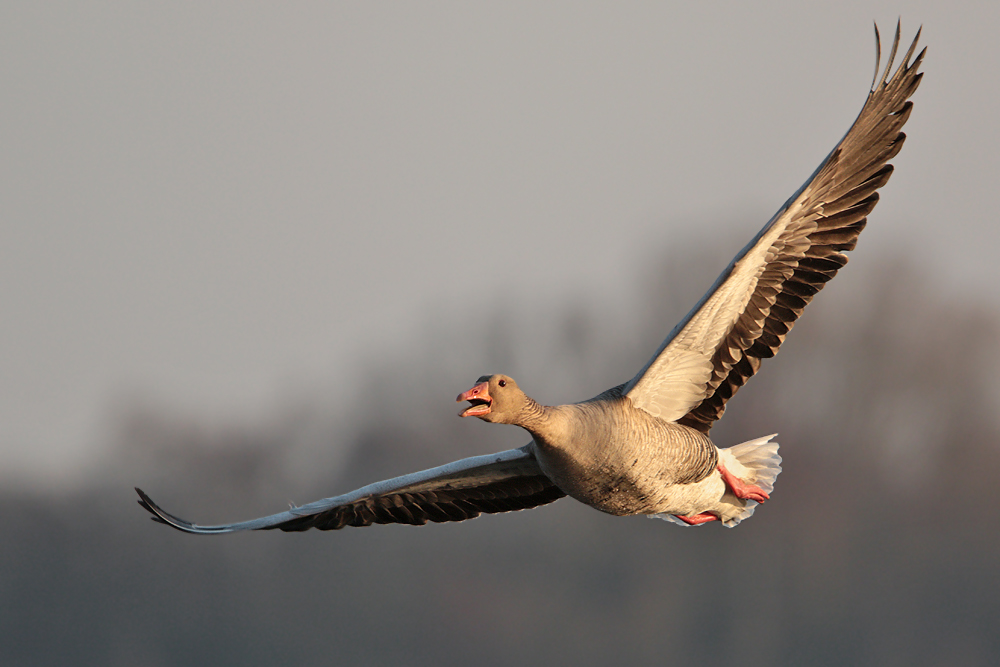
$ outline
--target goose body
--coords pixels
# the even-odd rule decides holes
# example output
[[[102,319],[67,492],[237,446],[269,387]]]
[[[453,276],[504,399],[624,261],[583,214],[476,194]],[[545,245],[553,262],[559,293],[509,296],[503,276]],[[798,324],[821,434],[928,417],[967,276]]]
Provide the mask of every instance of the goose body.
[[[682,498],[692,485],[707,478],[718,464],[718,450],[707,436],[691,429],[654,417],[636,407],[618,391],[612,391],[586,402],[543,409],[532,419],[512,422],[528,430],[533,438],[528,447],[537,460],[541,471],[568,495],[595,508],[615,515],[652,514],[660,512],[680,512],[685,504]],[[515,386],[512,380],[503,376],[486,379],[491,385],[504,378],[508,387]]]
[[[519,449],[465,459],[444,466],[372,484],[355,491],[254,520],[216,526],[200,526],[166,513],[138,488],[140,503],[156,520],[188,533],[207,534],[274,528],[293,531],[388,523],[418,524],[465,520],[482,514],[528,509],[568,496],[611,515],[649,515],[692,526],[717,520],[731,527],[750,516],[758,504],[768,500],[781,465],[772,435],[720,450],[709,437],[710,428],[723,414],[727,400],[757,371],[762,360],[774,355],[811,298],[848,262],[844,251],[852,250],[893,169],[888,162],[899,152],[906,136],[900,131],[909,116],[925,50],[915,55],[919,30],[898,68],[890,75],[900,39],[899,26],[882,77],[876,62],[876,78],[861,112],[849,131],[811,177],[743,249],[686,317],[673,329],[646,365],[630,380],[582,403],[546,407],[529,398],[508,375],[483,376],[457,400],[470,402],[460,415],[522,427],[532,440]]]

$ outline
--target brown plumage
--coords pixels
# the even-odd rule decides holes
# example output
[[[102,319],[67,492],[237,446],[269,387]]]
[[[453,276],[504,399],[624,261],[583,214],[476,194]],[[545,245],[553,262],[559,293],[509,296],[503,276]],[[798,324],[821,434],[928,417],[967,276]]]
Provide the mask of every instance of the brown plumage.
[[[774,355],[811,298],[846,264],[847,258],[893,169],[887,162],[899,153],[905,137],[901,130],[913,108],[909,99],[922,79],[919,70],[925,51],[915,55],[919,30],[897,71],[889,77],[901,37],[898,26],[886,69],[875,81],[856,122],[819,168],[737,256],[690,313],[671,332],[647,364],[633,379],[583,403],[544,407],[525,395],[510,377],[502,375],[485,376],[457,398],[470,404],[461,414],[496,423],[512,424],[528,430],[533,440],[522,448],[468,459],[386,481],[260,519],[218,526],[199,526],[167,514],[139,489],[140,503],[158,521],[186,532],[211,534],[253,529],[326,530],[380,523],[419,524],[465,520],[481,514],[532,508],[568,495],[595,508],[616,515],[647,514],[691,525],[718,520],[731,527],[751,515],[756,505],[768,498],[780,469],[776,443],[769,436],[719,450],[707,436],[713,423],[722,416],[727,402],[759,368],[762,360]]]
[[[901,130],[911,112],[913,103],[907,100],[914,93],[923,75],[918,73],[926,48],[911,62],[920,34],[919,30],[893,79],[887,80],[899,41],[899,27],[882,79],[874,85],[853,127],[813,176],[776,215],[776,219],[793,208],[793,220],[769,248],[769,255],[750,303],[712,357],[713,371],[706,397],[677,422],[706,433],[725,411],[725,404],[758,369],[763,359],[773,357],[807,304],[849,259],[843,252],[853,250],[871,212],[880,198],[876,191],[887,183],[894,167],[886,163],[900,152],[906,136]]]

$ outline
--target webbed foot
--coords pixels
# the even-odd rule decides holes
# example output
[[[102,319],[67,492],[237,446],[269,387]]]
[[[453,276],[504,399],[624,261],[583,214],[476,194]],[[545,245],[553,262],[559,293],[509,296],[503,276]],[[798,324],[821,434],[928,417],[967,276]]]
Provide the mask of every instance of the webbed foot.
[[[769,495],[759,486],[747,483],[732,474],[722,464],[718,464],[718,469],[725,483],[738,498],[752,500],[761,503],[769,499]]]
[[[687,516],[677,515],[673,515],[678,519],[691,526],[698,525],[709,522],[719,520],[719,517],[711,513],[706,512]]]

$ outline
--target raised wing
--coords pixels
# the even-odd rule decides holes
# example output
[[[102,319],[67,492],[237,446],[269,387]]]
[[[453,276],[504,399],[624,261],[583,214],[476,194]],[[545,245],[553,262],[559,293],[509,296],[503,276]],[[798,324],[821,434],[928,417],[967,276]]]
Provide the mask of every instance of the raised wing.
[[[138,503],[154,515],[152,519],[185,532],[197,534],[217,534],[248,530],[280,529],[284,531],[302,531],[314,528],[321,530],[337,530],[347,526],[364,527],[372,524],[396,523],[422,525],[428,522],[451,522],[475,518],[482,513],[496,513],[527,509],[552,502],[566,495],[542,473],[529,445],[518,449],[460,460],[447,465],[375,483],[347,494],[318,501],[277,514],[239,523],[211,526],[200,526],[174,516],[162,510],[140,489],[136,489],[141,499]]]
[[[913,58],[920,30],[893,76],[889,76],[900,41],[899,24],[885,71],[879,79],[880,40],[876,26],[876,78],[861,112],[846,135],[815,172],[738,255],[688,315],[671,332],[648,364],[623,389],[635,405],[663,419],[678,422],[706,433],[725,410],[725,403],[758,369],[762,359],[773,356],[809,301],[848,260],[842,252],[852,250],[879,196],[876,191],[888,181],[894,167],[886,163],[901,150],[905,136],[901,131],[913,106],[909,100],[923,76],[918,70],[926,49]]]

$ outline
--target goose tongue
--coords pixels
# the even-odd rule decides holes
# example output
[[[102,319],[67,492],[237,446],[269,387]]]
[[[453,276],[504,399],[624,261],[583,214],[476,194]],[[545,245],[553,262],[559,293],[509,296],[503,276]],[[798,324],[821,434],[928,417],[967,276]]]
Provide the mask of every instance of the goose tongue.
[[[488,382],[483,382],[464,392],[458,395],[456,402],[469,401],[472,405],[459,413],[459,417],[482,416],[490,413],[492,400],[488,392]]]

